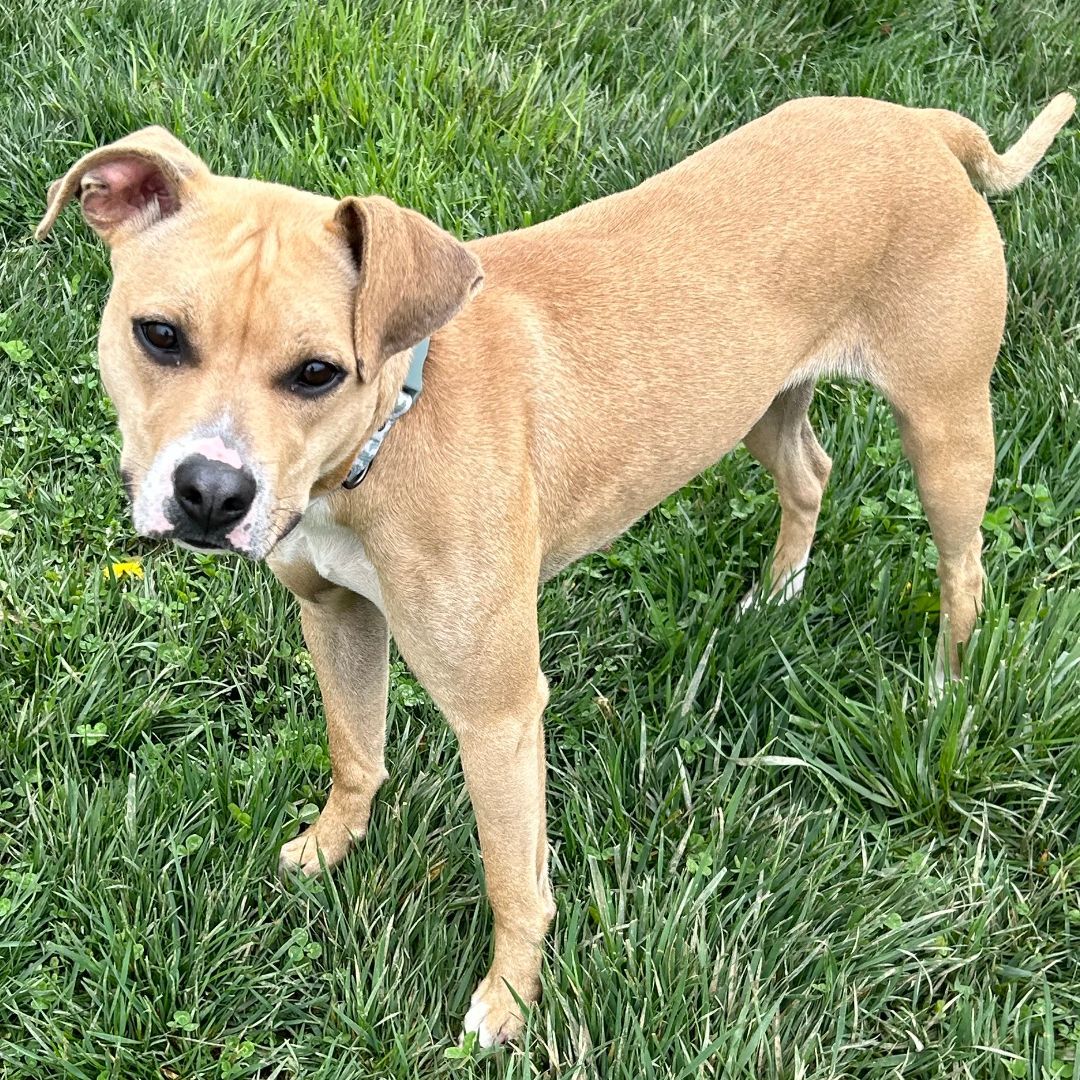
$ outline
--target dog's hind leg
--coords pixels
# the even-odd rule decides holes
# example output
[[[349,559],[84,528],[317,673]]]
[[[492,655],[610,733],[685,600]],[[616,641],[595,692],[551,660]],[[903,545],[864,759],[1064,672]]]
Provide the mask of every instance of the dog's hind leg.
[[[941,622],[935,674],[940,685],[947,673],[959,677],[959,649],[968,642],[982,604],[981,528],[995,469],[995,448],[990,399],[990,380],[1003,335],[1006,307],[1006,275],[1001,243],[995,222],[985,202],[972,192],[968,198],[974,209],[966,220],[962,202],[955,217],[965,228],[954,238],[935,236],[927,246],[932,256],[911,267],[896,267],[914,279],[906,293],[877,315],[873,358],[875,381],[893,406],[905,454],[911,462],[919,495],[938,553]]]
[[[815,389],[813,379],[781,391],[744,439],[745,447],[773,476],[781,506],[781,525],[771,565],[771,574],[766,596],[785,600],[796,596],[801,589],[820,509],[822,496],[831,471],[831,460],[820,445],[809,422],[808,411]],[[739,608],[744,611],[756,602],[760,591],[755,586],[743,600]]]
[[[938,573],[941,591],[941,626],[937,652],[936,675],[940,685],[946,673],[959,674],[958,647],[967,643],[982,605],[981,523],[985,513],[995,465],[994,441],[987,375],[972,386],[922,391],[893,402],[905,454],[912,464],[920,499],[939,553]]]

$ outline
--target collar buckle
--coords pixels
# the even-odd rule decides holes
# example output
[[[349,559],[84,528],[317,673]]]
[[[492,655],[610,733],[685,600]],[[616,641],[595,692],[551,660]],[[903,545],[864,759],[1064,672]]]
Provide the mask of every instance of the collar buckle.
[[[425,339],[413,348],[408,372],[393,409],[385,421],[363,445],[341,486],[349,491],[356,488],[366,476],[385,438],[398,419],[411,409],[422,388],[423,367],[428,353],[430,339]]]

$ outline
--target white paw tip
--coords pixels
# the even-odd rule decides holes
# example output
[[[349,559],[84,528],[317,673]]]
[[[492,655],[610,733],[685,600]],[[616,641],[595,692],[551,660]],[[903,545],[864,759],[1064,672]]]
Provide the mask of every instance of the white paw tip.
[[[807,562],[806,556],[788,578],[779,594],[779,599],[783,602],[789,602],[799,595],[803,589]]]
[[[465,1033],[473,1032],[477,1033],[479,1044],[482,1048],[490,1047],[494,1042],[494,1034],[484,1022],[490,1010],[490,1006],[486,1002],[480,1001],[472,1004],[464,1019],[464,1029]]]
[[[783,603],[791,601],[801,593],[804,585],[809,556],[809,548],[803,556],[779,582],[775,584],[768,598],[769,601]],[[738,613],[740,616],[761,603],[761,592],[759,586],[753,586],[738,604]]]
[[[935,663],[929,691],[930,702],[935,703],[943,698],[949,680],[946,674],[943,662],[939,658]]]
[[[298,843],[294,840],[283,846],[279,854],[278,871],[281,876],[299,873],[311,877],[320,873],[321,869],[318,857],[318,849],[310,847],[305,843]]]
[[[748,591],[746,595],[741,599],[738,605],[738,615],[744,614],[751,609],[757,604],[758,596],[758,591],[756,587]]]

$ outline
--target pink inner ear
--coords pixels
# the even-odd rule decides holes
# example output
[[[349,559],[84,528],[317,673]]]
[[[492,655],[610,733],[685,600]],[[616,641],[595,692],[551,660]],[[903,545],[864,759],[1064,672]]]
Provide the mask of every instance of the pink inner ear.
[[[88,222],[96,228],[112,228],[156,203],[161,216],[167,216],[179,209],[179,202],[174,191],[155,163],[135,156],[118,159],[93,168],[83,179],[82,207]]]

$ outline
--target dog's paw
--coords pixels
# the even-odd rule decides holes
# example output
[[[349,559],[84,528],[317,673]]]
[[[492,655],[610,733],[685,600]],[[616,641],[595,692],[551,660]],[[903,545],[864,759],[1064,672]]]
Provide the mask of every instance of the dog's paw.
[[[323,814],[305,831],[281,847],[279,855],[279,872],[283,875],[297,870],[310,877],[319,874],[324,866],[328,869],[342,860],[354,842],[362,838],[366,831],[366,821],[349,823],[334,815],[330,815],[324,810]]]
[[[758,586],[754,585],[750,589],[740,600],[737,608],[736,617],[741,617],[758,605],[760,601],[761,593]]]
[[[476,1032],[480,1048],[485,1048],[503,1044],[517,1037],[525,1024],[518,1003],[501,978],[489,974],[479,985],[472,997],[470,1007],[464,1019],[464,1033]]]
[[[754,608],[769,603],[788,603],[800,594],[804,584],[809,555],[809,550],[800,561],[779,577],[766,596],[758,585],[753,586],[741,600],[736,613],[740,616]]]

